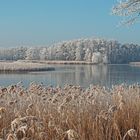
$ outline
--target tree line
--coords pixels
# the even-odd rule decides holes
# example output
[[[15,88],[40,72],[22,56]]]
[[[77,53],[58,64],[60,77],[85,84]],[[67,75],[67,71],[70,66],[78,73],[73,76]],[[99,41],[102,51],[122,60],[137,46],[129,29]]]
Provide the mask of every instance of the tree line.
[[[80,39],[76,40],[66,41],[58,43],[57,43],[47,47],[22,47],[16,48],[0,49],[0,60],[54,60],[75,61],[85,61],[95,63],[104,63],[119,64],[126,63],[124,64],[134,61],[140,61],[140,46],[136,44],[122,44],[115,40],[94,39]]]

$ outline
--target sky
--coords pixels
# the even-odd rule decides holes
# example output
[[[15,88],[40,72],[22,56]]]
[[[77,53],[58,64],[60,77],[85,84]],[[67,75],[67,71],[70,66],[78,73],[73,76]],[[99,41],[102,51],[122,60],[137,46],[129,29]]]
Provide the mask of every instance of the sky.
[[[83,38],[95,38],[114,39],[119,41],[123,43],[135,43],[140,44],[140,40],[139,36],[140,34],[140,23],[137,23],[129,27],[124,26],[118,27],[117,26],[120,21],[123,18],[111,15],[111,9],[114,4],[116,4],[117,0],[0,0],[0,47],[7,47],[30,46],[45,46],[61,41],[76,39]]]

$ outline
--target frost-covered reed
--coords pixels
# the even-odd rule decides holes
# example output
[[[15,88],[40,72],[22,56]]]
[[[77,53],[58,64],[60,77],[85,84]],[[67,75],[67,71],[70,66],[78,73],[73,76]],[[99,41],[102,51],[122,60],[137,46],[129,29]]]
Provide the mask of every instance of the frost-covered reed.
[[[50,70],[54,70],[54,68],[48,67],[48,66],[44,64],[36,63],[28,62],[28,63],[26,62],[15,61],[11,62],[0,62],[0,72],[9,72],[16,71],[20,72],[27,71],[43,71]]]
[[[67,85],[63,88],[59,87],[54,88],[50,86],[39,85],[33,82],[29,86],[28,88],[24,88],[22,84],[20,83],[6,87],[0,87],[0,138],[3,140],[126,140],[131,139],[140,140],[140,85],[137,84],[128,86],[126,85],[115,86],[111,89],[107,89],[103,87],[97,86],[90,86],[90,88],[84,89],[79,86]]]

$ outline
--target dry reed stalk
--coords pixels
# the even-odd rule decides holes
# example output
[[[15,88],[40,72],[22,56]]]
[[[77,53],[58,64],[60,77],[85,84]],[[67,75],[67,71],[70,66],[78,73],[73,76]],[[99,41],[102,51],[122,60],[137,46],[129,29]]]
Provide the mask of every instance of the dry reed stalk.
[[[113,140],[111,139],[120,140],[124,136],[125,139],[130,138],[140,139],[140,113],[139,90],[139,85],[131,86],[122,85],[120,86],[115,86],[110,90],[98,86],[90,87],[90,89],[82,89],[81,87],[70,85],[66,85],[64,88],[60,87],[53,88],[52,86],[45,87],[41,84],[32,83],[28,89],[24,89],[21,85],[14,85],[9,87],[1,88],[0,93],[1,96],[0,101],[0,113],[2,117],[0,119],[0,137],[5,140],[9,135],[9,139],[23,139],[28,140],[32,139],[37,140],[42,139],[53,140],[60,140],[63,138],[67,139],[90,140]],[[136,134],[133,130],[124,133],[131,128],[135,128],[137,130]],[[73,130],[78,130],[76,133],[78,132],[78,138]],[[20,94],[21,90],[23,92],[22,97]]]
[[[132,140],[136,140],[137,138],[137,134],[136,130],[132,129],[131,129],[127,131],[123,138],[123,140],[125,140],[128,135],[131,139],[132,137]]]

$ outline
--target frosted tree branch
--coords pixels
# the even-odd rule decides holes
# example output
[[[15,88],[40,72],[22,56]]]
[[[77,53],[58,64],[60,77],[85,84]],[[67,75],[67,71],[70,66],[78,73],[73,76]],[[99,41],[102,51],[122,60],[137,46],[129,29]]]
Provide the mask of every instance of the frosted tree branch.
[[[117,5],[115,5],[112,9],[112,14],[120,16],[122,16],[126,17],[124,21],[121,23],[125,24],[129,24],[127,25],[135,23],[140,15],[140,0],[120,0]]]

